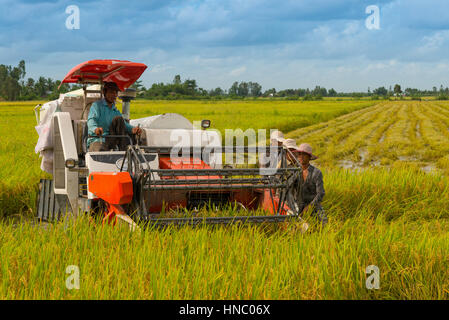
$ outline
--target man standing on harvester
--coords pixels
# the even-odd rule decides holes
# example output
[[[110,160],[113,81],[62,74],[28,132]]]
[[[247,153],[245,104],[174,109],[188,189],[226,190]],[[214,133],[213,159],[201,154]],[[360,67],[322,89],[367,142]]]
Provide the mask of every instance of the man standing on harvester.
[[[137,134],[141,134],[141,129],[137,127],[134,127],[125,121],[120,111],[116,108],[115,103],[119,89],[116,83],[112,82],[105,82],[103,89],[103,94],[104,98],[93,103],[90,109],[87,123],[89,136],[99,136],[97,137],[89,137],[87,141],[87,146],[89,151],[105,151],[118,149],[123,151],[128,143],[128,139],[119,137],[117,138],[110,137],[103,140],[100,136],[105,135],[116,135]]]

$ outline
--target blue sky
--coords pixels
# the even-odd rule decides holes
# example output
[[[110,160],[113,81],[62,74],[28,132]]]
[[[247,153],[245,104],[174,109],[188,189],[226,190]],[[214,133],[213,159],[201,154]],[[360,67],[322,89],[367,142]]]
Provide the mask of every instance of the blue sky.
[[[390,86],[398,83],[405,87],[429,88],[449,85],[449,2],[445,0],[384,0],[380,1],[362,0],[285,0],[281,1],[267,0],[188,0],[68,1],[0,0],[0,64],[15,65],[22,59],[26,61],[27,77],[45,76],[60,80],[74,66],[86,60],[114,58],[142,62],[150,66],[141,78],[147,87],[154,82],[170,82],[177,73],[183,78],[195,79],[202,88],[210,89],[219,86],[227,90],[234,81],[258,81],[264,89],[311,88],[320,85],[340,91],[366,91],[368,87]],[[364,12],[368,5],[377,5],[380,9],[380,30],[369,30],[364,24],[369,15]],[[66,7],[74,4],[80,8],[80,30],[66,29]]]

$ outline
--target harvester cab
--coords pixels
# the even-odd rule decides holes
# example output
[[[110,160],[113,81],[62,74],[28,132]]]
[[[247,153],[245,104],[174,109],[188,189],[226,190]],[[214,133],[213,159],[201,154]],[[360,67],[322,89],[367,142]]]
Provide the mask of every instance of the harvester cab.
[[[171,113],[130,120],[130,103],[136,96],[136,91],[129,88],[147,68],[145,64],[116,60],[92,60],[78,65],[67,74],[62,83],[79,83],[83,85],[82,89],[62,95],[59,99],[40,106],[40,119],[36,128],[39,134],[36,152],[40,152],[43,157],[41,168],[52,174],[52,179],[41,179],[37,206],[37,218],[46,221],[58,220],[67,214],[74,217],[101,207],[105,222],[115,222],[118,217],[125,217],[129,221],[143,221],[162,226],[169,224],[225,224],[237,222],[279,222],[299,217],[294,191],[301,169],[287,167],[286,150],[277,146],[223,146],[219,132],[207,130],[211,124],[209,120],[203,120],[197,129],[189,120],[178,114]],[[131,139],[126,151],[115,151],[89,152],[86,145],[87,133],[87,118],[91,104],[102,97],[102,84],[107,81],[114,81],[120,89],[119,97],[122,101],[122,115],[131,125],[140,127],[143,131],[136,145]],[[162,217],[161,212],[181,210],[196,210],[205,205],[223,207],[230,204],[236,204],[249,214],[233,216],[193,217]],[[239,152],[245,160],[252,154],[262,154],[275,165],[264,168],[237,165],[223,165],[223,159],[236,159]],[[263,211],[263,215],[250,214],[255,211]]]

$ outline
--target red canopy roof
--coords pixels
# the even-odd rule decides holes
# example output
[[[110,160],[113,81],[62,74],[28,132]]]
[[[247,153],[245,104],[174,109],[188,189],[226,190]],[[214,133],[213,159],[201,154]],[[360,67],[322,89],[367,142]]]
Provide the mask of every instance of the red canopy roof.
[[[73,68],[65,77],[61,83],[99,83],[100,81],[115,82],[122,91],[129,87],[140,77],[147,67],[145,64],[132,62],[123,60],[91,60],[80,64]]]

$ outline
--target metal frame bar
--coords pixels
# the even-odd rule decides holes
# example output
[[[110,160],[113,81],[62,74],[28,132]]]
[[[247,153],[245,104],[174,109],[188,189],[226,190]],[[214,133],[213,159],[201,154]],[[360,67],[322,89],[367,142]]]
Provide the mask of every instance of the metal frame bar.
[[[242,169],[238,168],[232,169],[178,169],[180,170],[172,169],[155,169],[150,171],[157,173],[161,176],[167,175],[168,176],[193,176],[222,175],[260,175],[265,177],[270,177],[296,171],[299,169],[295,168],[278,168],[276,172],[272,175],[261,175],[260,172],[260,168],[250,168]]]
[[[285,149],[281,146],[216,146],[194,147],[179,147],[163,146],[159,147],[151,146],[140,146],[141,149],[148,153],[170,154],[174,151],[171,149],[179,149],[178,154],[187,151],[188,154],[195,155],[203,155],[204,150],[216,153],[234,153],[238,152],[249,153],[256,153],[271,151],[279,152],[279,150]]]
[[[291,220],[302,220],[299,216],[295,215],[272,215],[268,216],[238,216],[216,217],[202,217],[180,218],[148,218],[144,220],[147,224],[147,227],[165,227],[170,225],[181,226],[185,225],[196,226],[205,224],[210,225],[226,225],[240,223],[261,223],[265,222],[276,223],[280,223]]]

